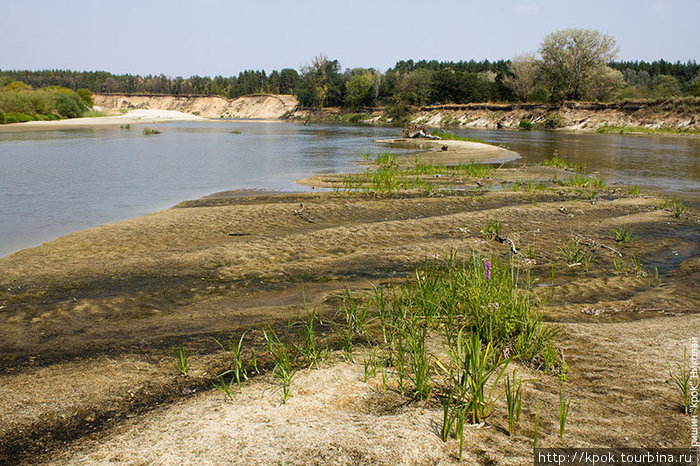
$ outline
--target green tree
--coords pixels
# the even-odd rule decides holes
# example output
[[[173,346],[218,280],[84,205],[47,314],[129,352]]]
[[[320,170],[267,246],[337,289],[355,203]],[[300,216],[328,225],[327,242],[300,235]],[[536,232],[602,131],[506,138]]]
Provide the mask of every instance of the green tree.
[[[372,106],[374,102],[374,94],[373,90],[375,81],[374,75],[369,71],[365,71],[355,75],[347,81],[346,86],[345,104],[352,108],[363,106]]]
[[[655,98],[666,98],[674,96],[678,96],[682,94],[681,86],[677,79],[672,76],[666,75],[657,75],[652,80],[652,93]]]
[[[280,94],[291,94],[297,85],[299,81],[299,74],[296,70],[288,68],[280,70]]]
[[[516,56],[512,59],[509,65],[509,74],[504,79],[505,83],[512,89],[517,97],[522,101],[528,100],[528,96],[535,90],[535,84],[539,76],[540,70],[540,65],[533,54],[528,53]]]
[[[618,99],[624,86],[625,82],[622,72],[607,66],[604,66],[595,72],[595,79],[591,79],[586,88],[586,92],[585,97],[590,100],[601,101],[609,101]]]
[[[32,87],[29,85],[23,82],[19,81],[14,81],[2,87],[1,91],[31,91]]]
[[[694,89],[693,94],[700,97],[700,71],[698,71],[698,74],[696,78],[695,77]]]
[[[80,99],[88,108],[92,108],[94,105],[94,99],[93,94],[89,89],[81,88],[76,91],[77,95]]]
[[[343,81],[340,72],[340,63],[336,60],[329,60],[326,55],[321,54],[313,58],[311,65],[307,65],[302,68],[301,78],[297,86],[295,93],[300,102],[304,106],[313,106],[322,108],[326,106],[337,106],[342,104],[342,93]]]
[[[425,105],[429,103],[432,92],[433,76],[435,72],[427,68],[420,68],[404,75],[399,84],[399,91],[397,95],[397,99],[409,105]]]
[[[546,36],[541,44],[539,52],[542,58],[541,70],[550,90],[554,100],[572,99],[577,100],[584,98],[589,87],[598,76],[605,72],[604,66],[615,58],[618,52],[613,36],[603,34],[596,30],[574,28],[557,31]]]

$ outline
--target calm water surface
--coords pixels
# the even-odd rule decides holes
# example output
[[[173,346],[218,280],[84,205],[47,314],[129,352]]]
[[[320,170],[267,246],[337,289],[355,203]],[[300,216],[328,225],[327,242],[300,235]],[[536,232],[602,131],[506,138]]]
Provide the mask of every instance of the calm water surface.
[[[181,122],[156,125],[163,133],[152,136],[142,135],[143,126],[133,125],[130,131],[118,127],[44,131],[0,132],[0,256],[41,243],[72,231],[141,215],[171,206],[181,201],[231,189],[263,189],[281,191],[308,190],[294,181],[319,173],[340,173],[358,169],[352,164],[364,154],[384,152],[386,148],[374,143],[373,139],[399,136],[401,130],[394,128],[347,127],[328,125],[302,126],[293,123],[224,121],[220,122]],[[554,132],[489,130],[455,131],[503,144],[522,155],[527,162],[536,162],[548,157],[555,151],[600,173],[606,180],[677,193],[692,199],[700,197],[700,138],[582,134]],[[234,129],[242,134],[231,134]]]

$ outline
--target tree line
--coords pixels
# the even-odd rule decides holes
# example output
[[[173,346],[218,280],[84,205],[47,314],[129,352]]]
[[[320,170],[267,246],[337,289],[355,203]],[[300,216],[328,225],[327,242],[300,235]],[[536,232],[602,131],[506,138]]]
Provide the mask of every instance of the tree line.
[[[672,63],[664,60],[651,61],[616,61],[618,51],[613,37],[594,30],[566,29],[545,36],[537,52],[497,61],[471,61],[402,60],[383,73],[373,68],[355,68],[343,70],[339,61],[320,54],[299,70],[287,68],[267,74],[264,70],[248,70],[231,77],[206,77],[198,76],[170,78],[164,75],[118,75],[106,72],[81,72],[62,70],[24,71],[0,70],[0,87],[17,80],[33,87],[60,86],[71,90],[86,89],[96,93],[134,93],[180,95],[217,95],[230,98],[251,94],[295,94],[303,107],[341,107],[352,108],[386,106],[390,113],[403,114],[413,107],[433,104],[483,102],[559,102],[565,100],[583,100],[604,101],[635,98],[661,98],[700,95],[700,66],[694,61]]]

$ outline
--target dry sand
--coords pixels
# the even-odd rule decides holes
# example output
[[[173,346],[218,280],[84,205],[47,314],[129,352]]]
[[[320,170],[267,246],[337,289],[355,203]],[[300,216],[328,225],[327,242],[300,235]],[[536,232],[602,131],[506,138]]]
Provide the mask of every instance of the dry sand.
[[[264,355],[263,325],[280,329],[312,308],[327,322],[338,308],[338,297],[347,287],[362,294],[377,284],[401,282],[425,261],[453,250],[507,257],[507,246],[484,239],[479,232],[489,220],[497,220],[522,251],[514,260],[531,259],[535,284],[549,284],[551,263],[556,264],[556,283],[535,289],[552,295],[541,312],[562,331],[560,343],[571,371],[564,390],[573,401],[565,439],[558,439],[558,380],[525,366],[521,372],[540,380],[526,387],[520,435],[507,436],[502,404],[487,426],[466,429],[466,464],[531,464],[534,408],[541,401],[540,446],[689,446],[690,421],[680,410],[679,394],[668,380],[667,363],[676,362],[700,326],[697,284],[700,280],[697,215],[692,211],[676,218],[652,196],[630,197],[624,188],[608,187],[599,191],[594,204],[579,190],[551,183],[570,174],[544,166],[496,170],[491,176],[477,179],[426,178],[455,187],[455,196],[405,192],[390,197],[353,193],[316,193],[244,196],[222,193],[139,218],[82,231],[0,258],[0,461],[55,464],[306,463],[434,464],[455,462],[456,439],[443,444],[435,432],[441,409],[436,399],[416,404],[397,394],[392,377],[385,394],[378,379],[362,382],[363,348],[350,365],[334,352],[320,370],[299,373],[286,406],[266,374],[247,382],[232,402],[210,387],[215,375],[231,367],[230,358],[211,339],[247,329],[246,347]],[[590,247],[594,257],[589,270],[567,266],[557,249],[574,233],[619,248],[627,266],[642,257],[643,273],[615,270],[616,255],[602,248]],[[183,343],[192,351],[190,377],[178,376],[170,347]],[[543,182],[544,190],[489,190],[488,185]],[[637,238],[625,244],[615,244],[612,228],[630,226]],[[662,286],[650,286],[651,264],[660,265]],[[318,332],[332,341],[328,324]],[[304,203],[304,215],[295,214]],[[261,356],[262,368],[270,362]]]
[[[115,125],[157,123],[176,121],[201,121],[206,119],[199,116],[177,111],[152,109],[139,109],[137,110],[132,110],[122,115],[100,117],[80,118],[68,119],[53,121],[35,121],[9,124],[0,126],[0,131],[9,131],[40,130],[95,127],[110,125]]]

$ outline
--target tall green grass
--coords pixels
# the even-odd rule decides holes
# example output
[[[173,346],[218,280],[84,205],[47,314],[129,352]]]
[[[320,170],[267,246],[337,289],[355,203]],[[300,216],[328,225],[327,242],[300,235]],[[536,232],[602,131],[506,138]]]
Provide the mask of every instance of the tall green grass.
[[[184,345],[175,345],[172,349],[174,356],[176,360],[176,365],[178,370],[181,375],[186,376],[188,375],[190,367],[189,364],[189,353]]]
[[[559,156],[556,150],[553,155],[548,159],[541,161],[542,165],[551,167],[567,169],[572,169],[578,171],[585,170],[586,166],[585,164],[579,164],[566,159]]]
[[[669,369],[670,381],[680,390],[682,397],[682,402],[685,414],[694,414],[693,404],[691,402],[691,382],[692,371],[688,363],[687,355],[687,351],[684,347],[683,357],[681,362],[676,362],[673,368],[669,365]]]
[[[512,375],[507,375],[505,379],[505,389],[506,403],[508,411],[508,431],[510,436],[515,435],[517,423],[519,422],[521,414],[522,402],[522,388],[524,381],[517,378],[517,369],[514,369]]]
[[[475,163],[464,163],[453,165],[447,165],[439,163],[424,163],[416,159],[412,167],[401,167],[395,154],[389,153],[384,153],[376,156],[374,163],[374,168],[367,168],[365,172],[347,175],[343,177],[340,189],[347,192],[357,192],[376,193],[392,195],[400,191],[417,189],[430,193],[435,193],[441,190],[439,176],[451,176],[467,178],[489,176],[494,170],[490,165]]]
[[[269,353],[271,354],[274,365],[272,372],[273,377],[278,380],[278,384],[282,391],[282,403],[285,404],[291,393],[292,388],[291,384],[296,373],[296,368],[294,361],[293,347],[290,343],[281,340],[275,331],[269,329],[264,331],[264,335],[268,348]]]
[[[318,366],[328,349],[318,344],[316,330],[316,322],[319,321],[318,315],[314,312],[308,314],[306,319],[300,323],[297,333],[299,344],[296,345],[296,352],[302,360],[304,364],[310,368],[314,366]]]
[[[234,369],[231,371],[226,371],[233,373],[240,391],[241,379],[247,380],[247,373],[244,368],[242,357],[243,342],[247,331],[245,331],[236,342],[236,339],[227,338],[226,341],[227,346],[233,357],[234,363]],[[226,347],[216,339],[213,340],[223,349],[226,350]]]
[[[521,280],[519,270],[513,263],[484,258],[474,254],[464,257],[450,252],[442,261],[427,262],[405,283],[385,288],[374,287],[373,293],[366,301],[377,315],[377,325],[371,327],[377,335],[374,341],[383,349],[387,366],[393,367],[399,392],[419,401],[437,395],[441,402],[443,415],[440,437],[446,441],[451,435],[460,440],[460,458],[463,450],[463,435],[465,423],[484,423],[493,413],[496,402],[505,396],[509,407],[509,432],[513,433],[520,414],[523,380],[504,376],[511,361],[517,360],[547,372],[563,375],[565,368],[556,345],[557,329],[544,323],[531,299],[530,281],[525,277]],[[365,305],[349,294],[340,308],[345,322],[337,328],[342,340],[349,327],[357,335],[356,315]],[[429,350],[431,341],[442,343],[447,359],[442,359]],[[372,358],[365,361],[365,379],[374,373]]]
[[[560,382],[559,391],[559,420],[560,428],[559,432],[560,438],[563,438],[571,404],[571,399],[567,400],[564,398],[563,391],[561,383]]]

